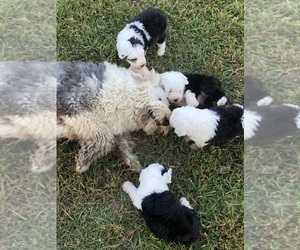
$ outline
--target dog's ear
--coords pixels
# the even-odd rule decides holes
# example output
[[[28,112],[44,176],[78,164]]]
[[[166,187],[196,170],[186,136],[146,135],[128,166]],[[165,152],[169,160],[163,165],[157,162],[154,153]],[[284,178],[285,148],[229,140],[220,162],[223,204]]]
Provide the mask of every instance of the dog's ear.
[[[170,183],[171,183],[172,175],[172,170],[170,167],[169,170],[163,174],[163,176],[167,184]]]

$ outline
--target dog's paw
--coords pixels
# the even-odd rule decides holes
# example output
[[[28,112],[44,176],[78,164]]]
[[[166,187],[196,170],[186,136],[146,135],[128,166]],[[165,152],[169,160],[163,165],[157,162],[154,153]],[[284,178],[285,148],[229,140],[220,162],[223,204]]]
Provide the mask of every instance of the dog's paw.
[[[259,106],[265,106],[269,105],[273,102],[273,98],[270,96],[268,96],[260,100],[256,103],[258,107]]]
[[[140,162],[138,161],[136,157],[135,157],[131,159],[130,159],[127,165],[129,166],[129,170],[133,171],[134,172],[139,172],[137,173],[141,172],[142,168],[142,166]]]
[[[187,104],[187,105],[195,107],[198,107],[199,106],[199,102],[196,100],[190,100]]]
[[[56,142],[51,141],[46,143],[40,142],[39,144],[39,148],[34,154],[29,157],[29,159],[31,163],[31,169],[33,172],[40,173],[45,172],[49,170],[56,165]]]
[[[179,200],[182,205],[187,207],[191,209],[193,209],[190,204],[185,197],[181,197]]]
[[[86,172],[89,168],[90,167],[90,163],[88,164],[84,162],[84,158],[78,154],[78,155],[75,156],[76,167],[76,171],[80,173]]]
[[[129,193],[133,185],[133,183],[129,181],[125,181],[122,185],[122,190],[127,193]]]
[[[165,54],[166,46],[165,42],[161,44],[157,43],[158,47],[157,54],[159,56],[163,56]]]
[[[226,104],[227,100],[227,99],[224,95],[222,98],[218,100],[217,105],[218,106],[222,106]]]

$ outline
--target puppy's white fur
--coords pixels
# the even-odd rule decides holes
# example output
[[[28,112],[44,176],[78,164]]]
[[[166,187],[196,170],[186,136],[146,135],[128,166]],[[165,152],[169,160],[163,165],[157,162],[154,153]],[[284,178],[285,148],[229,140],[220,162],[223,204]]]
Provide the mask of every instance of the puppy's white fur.
[[[216,112],[206,109],[201,110],[188,106],[183,107],[174,109],[170,118],[170,122],[171,126],[175,128],[175,132],[179,137],[186,136],[193,140],[198,147],[204,147],[210,139],[214,137],[216,133],[215,129],[216,125],[220,119]]]
[[[161,193],[169,190],[168,185],[171,181],[172,175],[172,169],[170,168],[167,172],[162,175],[161,170],[165,168],[159,164],[155,163],[150,165],[146,168],[141,171],[139,179],[140,184],[137,189],[134,184],[129,181],[124,182],[122,186],[123,190],[129,195],[135,207],[136,207],[140,210],[142,210],[141,204],[144,198],[149,195],[153,193]]]
[[[171,71],[160,74],[161,78],[162,86],[163,84],[168,99],[172,104],[176,103],[177,104],[182,102],[183,103],[186,101],[182,98],[184,98],[184,94],[185,86],[188,85],[188,81],[186,76],[184,76],[181,72]],[[193,100],[192,96],[188,96],[188,100],[192,102],[188,105],[192,105],[194,101],[198,102],[196,101],[198,100]]]
[[[146,52],[144,49],[143,45],[139,44],[134,45],[133,47],[129,40],[132,37],[137,38],[142,41],[143,41],[143,39],[141,35],[130,28],[130,25],[134,24],[135,25],[144,32],[148,40],[150,40],[150,36],[146,30],[145,29],[142,23],[138,21],[134,22],[126,25],[124,29],[120,31],[117,37],[117,49],[119,58],[124,59],[125,57],[132,67],[139,69],[145,66],[146,64],[146,60],[145,56]]]

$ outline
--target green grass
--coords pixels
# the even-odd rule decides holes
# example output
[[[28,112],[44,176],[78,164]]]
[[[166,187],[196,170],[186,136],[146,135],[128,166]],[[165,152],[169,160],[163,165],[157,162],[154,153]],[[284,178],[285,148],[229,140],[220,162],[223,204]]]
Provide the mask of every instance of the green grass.
[[[300,214],[299,195],[299,187],[300,137],[286,139],[260,146],[245,146],[245,161],[244,165],[245,177],[245,249],[299,249],[299,218]],[[256,76],[264,82],[266,87],[275,98],[275,103],[290,103],[299,104],[300,92],[299,81],[300,77],[299,56],[299,30],[300,26],[299,11],[300,5],[299,1],[260,1],[246,1],[245,6],[245,75],[250,74]]]
[[[174,70],[189,72],[201,72],[219,77],[228,96],[229,103],[242,103],[243,96],[243,1],[207,1],[203,3],[196,1],[100,1],[58,0],[57,5],[57,51],[59,60],[80,60],[98,62],[106,60],[127,67],[127,64],[116,59],[116,38],[118,33],[132,17],[147,7],[152,6],[162,9],[168,17],[167,40],[167,53],[162,57],[156,56],[156,48],[150,48],[147,54],[148,66],[154,68],[159,72]],[[93,164],[88,172],[81,174],[75,173],[74,157],[79,148],[75,142],[61,141],[58,145],[58,184],[57,235],[58,249],[187,249],[183,246],[168,243],[153,236],[149,231],[137,210],[131,203],[127,195],[120,189],[123,181],[130,180],[138,185],[138,174],[128,171],[112,153]],[[186,144],[173,133],[166,135],[147,136],[142,132],[136,132],[133,136],[141,163],[145,166],[156,161],[174,168],[173,181],[170,187],[177,197],[185,196],[194,207],[201,224],[201,238],[189,249],[243,249],[243,139],[239,138],[227,143],[205,147],[204,149],[190,150]]]

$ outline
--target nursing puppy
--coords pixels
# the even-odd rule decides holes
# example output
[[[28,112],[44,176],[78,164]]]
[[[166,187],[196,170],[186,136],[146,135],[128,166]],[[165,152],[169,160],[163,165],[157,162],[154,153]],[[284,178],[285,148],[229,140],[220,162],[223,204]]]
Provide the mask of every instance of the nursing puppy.
[[[132,68],[139,69],[143,68],[146,64],[146,60],[145,55],[149,47],[155,43],[157,43],[158,47],[157,54],[160,56],[164,55],[166,46],[165,41],[166,34],[167,18],[161,10],[153,8],[150,8],[145,10],[136,17],[126,25],[124,29],[120,31],[117,37],[117,41],[116,48],[117,46],[118,55],[120,59],[126,59],[130,64]]]
[[[245,107],[250,107],[253,103],[257,106],[263,106],[271,104],[273,102],[273,98],[270,95],[265,89],[262,82],[258,79],[251,76],[245,76],[244,79],[244,95],[245,93],[244,103]]]
[[[140,183],[139,187],[135,187],[134,184],[128,181],[124,182],[122,186],[123,190],[129,195],[133,203],[133,205],[139,209],[151,232],[157,236],[157,237],[185,244],[190,244],[198,238],[199,234],[199,226],[196,214],[187,200],[183,197],[178,201],[171,193],[168,188],[168,184],[171,183],[172,168],[168,170],[159,164],[155,163],[150,165],[141,171],[139,179]]]
[[[201,74],[184,74],[180,72],[170,71],[161,74],[161,80],[168,98],[170,102],[179,106],[185,106],[187,105],[199,108],[209,108],[213,107],[213,103],[216,102],[218,106],[223,105],[227,102],[227,98],[226,98],[224,93],[221,89],[221,84],[219,80],[213,76],[209,76]]]
[[[184,136],[191,146],[192,147],[203,147],[208,144],[216,142],[220,142],[227,141],[241,135],[244,133],[243,126],[243,107],[237,103],[233,105],[229,105],[214,107],[210,109],[199,109],[189,106],[174,109],[170,118],[170,125],[175,128],[175,132],[179,137]]]
[[[258,143],[270,142],[288,137],[300,135],[300,106],[291,104],[284,104],[282,105],[259,106],[245,109],[244,120],[245,132],[245,136],[244,138],[247,143],[255,144]]]

